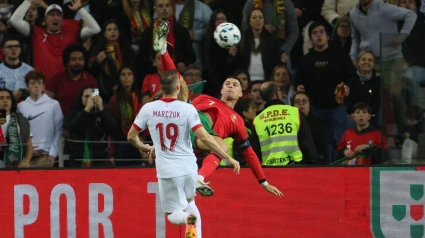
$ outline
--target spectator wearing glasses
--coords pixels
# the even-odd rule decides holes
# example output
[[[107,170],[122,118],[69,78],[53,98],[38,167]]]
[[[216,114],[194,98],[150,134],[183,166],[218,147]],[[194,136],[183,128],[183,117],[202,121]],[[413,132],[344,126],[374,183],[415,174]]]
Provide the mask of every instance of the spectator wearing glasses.
[[[5,60],[0,66],[0,87],[4,87],[12,91],[13,91],[14,98],[18,101],[22,99],[23,91],[26,87],[24,76],[30,71],[34,69],[32,67],[20,61],[21,47],[20,41],[17,37],[10,35],[6,35],[3,40],[1,46],[4,56]]]
[[[183,76],[189,86],[192,84],[199,83],[203,81],[201,69],[198,65],[194,64],[191,64],[186,68],[184,73]],[[189,99],[192,100],[193,100],[200,95],[194,92],[190,91],[189,92]]]
[[[298,92],[293,95],[291,102],[293,106],[297,107],[306,117],[309,128],[314,141],[315,146],[318,154],[318,164],[329,164],[328,149],[327,140],[328,142],[328,134],[326,124],[316,118],[311,112],[311,101],[309,96],[304,92]]]

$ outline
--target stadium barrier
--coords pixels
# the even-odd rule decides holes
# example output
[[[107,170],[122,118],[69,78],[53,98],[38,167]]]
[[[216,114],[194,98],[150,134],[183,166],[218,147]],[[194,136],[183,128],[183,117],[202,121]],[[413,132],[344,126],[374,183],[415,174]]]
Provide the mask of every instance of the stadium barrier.
[[[246,238],[268,237],[272,238],[289,237],[315,238],[322,237],[424,237],[424,190],[425,172],[422,167],[318,167],[316,168],[266,168],[265,172],[270,183],[278,187],[284,194],[283,198],[276,197],[266,192],[256,181],[249,169],[242,169],[240,176],[233,174],[232,169],[219,169],[209,178],[216,193],[211,197],[196,197],[196,203],[202,213],[203,237],[225,237]],[[135,168],[129,169],[30,170],[12,171],[0,171],[0,202],[0,237],[14,238],[33,237],[63,237],[74,238],[79,237],[136,238],[172,238],[183,237],[183,227],[173,225],[166,220],[159,202],[158,189],[155,168]]]

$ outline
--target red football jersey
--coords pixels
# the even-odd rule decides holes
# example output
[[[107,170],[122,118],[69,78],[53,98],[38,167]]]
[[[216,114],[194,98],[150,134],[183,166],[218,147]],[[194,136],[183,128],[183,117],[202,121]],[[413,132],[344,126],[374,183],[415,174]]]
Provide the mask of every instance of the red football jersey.
[[[56,73],[64,69],[62,61],[62,54],[65,47],[72,43],[77,42],[78,34],[79,30],[78,21],[72,20],[64,20],[63,23],[61,32],[54,34],[49,34],[46,29],[38,26],[33,26],[32,38],[33,50],[33,56],[34,68],[42,71],[46,76],[47,81]]]
[[[212,119],[213,123],[213,130],[217,133],[220,138],[224,139],[228,137],[232,137],[234,139],[234,143],[241,142],[248,139],[248,135],[245,126],[244,121],[241,116],[236,113],[233,109],[228,106],[221,100],[210,96],[205,95],[201,95],[194,99],[192,103],[197,110],[204,112],[208,112]],[[246,145],[241,145],[245,148],[242,152],[249,166],[260,183],[265,182],[265,176],[261,166],[259,158],[256,155],[251,146],[245,146],[248,144],[244,143]]]
[[[244,121],[234,110],[227,105],[221,100],[207,95],[202,94],[194,99],[192,103],[196,109],[200,111],[209,113],[213,121],[213,130],[222,138],[233,137],[236,142],[244,140],[248,137],[245,126]]]

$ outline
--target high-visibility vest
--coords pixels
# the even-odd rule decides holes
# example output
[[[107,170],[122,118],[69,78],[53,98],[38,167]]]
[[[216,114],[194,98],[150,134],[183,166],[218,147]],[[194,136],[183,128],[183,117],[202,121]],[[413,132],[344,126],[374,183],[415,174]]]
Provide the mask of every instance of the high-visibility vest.
[[[302,153],[299,148],[297,136],[300,125],[300,120],[299,109],[295,107],[287,105],[272,105],[263,110],[260,114],[255,117],[254,124],[261,146],[262,160],[262,165],[277,166],[284,166],[291,162],[300,162],[302,159]]]

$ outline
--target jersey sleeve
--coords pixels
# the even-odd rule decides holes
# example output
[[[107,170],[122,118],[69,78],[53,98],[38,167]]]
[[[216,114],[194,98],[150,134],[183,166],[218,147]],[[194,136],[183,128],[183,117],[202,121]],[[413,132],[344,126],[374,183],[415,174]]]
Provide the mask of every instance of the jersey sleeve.
[[[188,124],[192,131],[194,131],[203,126],[200,120],[199,115],[197,111],[193,106],[188,104]]]
[[[142,94],[151,96],[150,89],[151,80],[149,79],[151,78],[150,75],[146,75],[143,81],[142,88],[141,87],[141,92]]]
[[[133,123],[132,127],[133,127],[140,132],[145,130],[147,127],[148,112],[149,108],[145,106],[146,107],[142,107],[142,108],[139,112]]]

